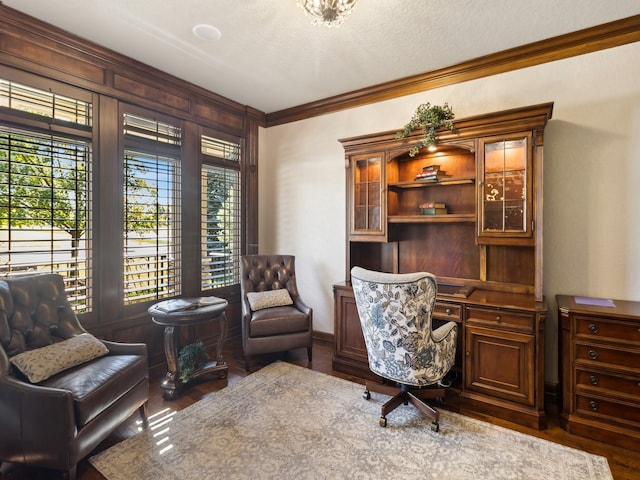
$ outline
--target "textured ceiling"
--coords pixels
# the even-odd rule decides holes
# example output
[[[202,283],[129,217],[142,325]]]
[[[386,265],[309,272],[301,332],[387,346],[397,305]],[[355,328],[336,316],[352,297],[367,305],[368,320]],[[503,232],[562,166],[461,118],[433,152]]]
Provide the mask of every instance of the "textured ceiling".
[[[233,100],[269,113],[389,81],[431,71],[502,50],[639,14],[639,0],[441,0],[360,0],[354,13],[338,29],[314,26],[295,0],[2,0],[3,4]],[[201,40],[192,33],[192,26],[203,23],[214,25],[222,34],[219,40]]]

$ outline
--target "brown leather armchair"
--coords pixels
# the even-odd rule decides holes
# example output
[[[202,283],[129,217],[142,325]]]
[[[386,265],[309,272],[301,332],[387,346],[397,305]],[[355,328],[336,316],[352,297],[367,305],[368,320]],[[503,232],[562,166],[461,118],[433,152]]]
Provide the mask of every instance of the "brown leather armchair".
[[[297,287],[295,269],[295,257],[290,255],[248,255],[241,258],[242,326],[242,338],[246,369],[249,370],[250,355],[287,351],[298,348],[306,347],[309,361],[312,361],[312,309],[306,305],[300,297]]]
[[[138,410],[145,426],[147,423],[147,404],[149,389],[147,349],[145,344],[125,344],[95,339],[87,334],[68,302],[62,277],[56,274],[43,274],[0,281],[0,462],[20,463],[62,471],[65,478],[75,479],[77,463],[85,457],[126,419]],[[34,384],[12,363],[20,353],[36,351],[36,356],[45,349],[56,352],[64,340],[75,339],[84,333],[102,351],[98,357],[62,371]],[[74,357],[80,352],[74,349]]]

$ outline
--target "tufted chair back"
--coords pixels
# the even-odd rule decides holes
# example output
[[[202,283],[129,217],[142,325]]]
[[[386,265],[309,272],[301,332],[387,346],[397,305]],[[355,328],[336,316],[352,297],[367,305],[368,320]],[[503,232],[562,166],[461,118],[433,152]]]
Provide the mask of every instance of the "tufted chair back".
[[[143,425],[147,425],[147,403],[149,391],[149,374],[146,344],[118,343],[93,337],[85,331],[67,300],[62,276],[55,274],[38,274],[0,281],[0,433],[0,462],[20,463],[30,466],[60,470],[68,480],[75,480],[78,462],[87,456],[117,428],[137,410],[140,414]],[[73,340],[64,344],[59,343],[85,333],[83,338],[92,337],[94,342],[101,343],[99,356],[94,355],[96,343],[89,345],[89,352]],[[14,369],[11,359],[16,363],[16,356],[24,352]]]
[[[293,300],[299,296],[296,283],[295,268],[295,257],[291,255],[250,255],[242,257],[241,267],[243,288],[245,293],[254,292],[260,292],[279,289],[287,289]]]
[[[0,373],[6,373],[9,367],[9,358],[25,351],[46,346],[85,332],[68,302],[62,277],[56,274],[45,274],[41,275],[21,277],[0,281],[0,344],[2,348],[0,354]]]
[[[242,335],[246,369],[249,370],[249,359],[251,355],[276,352],[283,352],[306,346],[310,362],[312,357],[312,309],[305,304],[299,294],[296,280],[295,257],[291,255],[246,255],[241,258],[240,273],[241,273]],[[259,295],[259,293],[285,289],[288,293],[291,299],[288,303],[271,305],[266,308],[252,310],[251,303],[248,298],[249,294]]]

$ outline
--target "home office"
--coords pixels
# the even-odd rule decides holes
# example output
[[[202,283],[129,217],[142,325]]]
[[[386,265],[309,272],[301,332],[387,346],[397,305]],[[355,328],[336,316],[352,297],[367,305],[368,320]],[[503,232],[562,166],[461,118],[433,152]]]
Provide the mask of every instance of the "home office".
[[[163,329],[152,322],[147,309],[162,298],[216,295],[229,301],[227,347],[240,337],[239,254],[279,253],[296,255],[297,288],[313,311],[314,369],[323,362],[322,345],[329,345],[327,368],[331,374],[335,357],[344,364],[345,350],[336,345],[334,286],[348,280],[355,254],[368,258],[366,266],[400,273],[431,268],[402,255],[422,232],[465,231],[454,237],[470,247],[471,260],[437,267],[449,283],[495,283],[532,286],[530,294],[539,283],[546,306],[532,315],[544,318],[544,328],[530,327],[545,350],[526,358],[541,368],[535,379],[535,417],[545,416],[548,431],[554,426],[544,405],[559,401],[561,326],[555,297],[559,294],[638,301],[638,269],[634,241],[637,236],[636,205],[638,77],[638,14],[636,2],[624,2],[613,8],[597,4],[540,2],[535,14],[494,2],[507,19],[500,23],[510,35],[510,42],[492,44],[500,33],[491,10],[469,13],[441,4],[452,17],[410,1],[406,12],[380,4],[373,13],[361,2],[338,29],[315,26],[295,2],[279,2],[275,12],[249,2],[208,12],[200,1],[197,13],[148,11],[135,1],[127,11],[124,2],[96,2],[91,11],[75,2],[75,15],[39,2],[2,2],[2,80],[39,101],[43,91],[53,103],[72,101],[73,118],[58,107],[52,121],[33,105],[18,113],[2,104],[2,124],[19,146],[28,138],[44,146],[73,144],[76,165],[91,159],[91,229],[82,231],[72,249],[74,228],[51,235],[39,224],[28,227],[45,233],[26,252],[77,250],[76,263],[85,278],[75,284],[77,312],[83,327],[99,338],[147,344],[151,373],[159,378],[166,372]],[[411,225],[389,209],[385,214],[386,226],[402,233],[404,241],[360,242],[358,251],[349,251],[346,153],[346,140],[363,137],[360,144],[400,130],[421,103],[450,104],[461,122],[553,102],[553,109],[544,127],[543,191],[542,224],[528,234],[543,232],[543,244],[507,248],[477,232],[477,163],[468,168],[476,182],[446,189],[444,197],[469,188],[472,205],[444,200],[474,221],[421,220]],[[432,21],[448,27],[445,45],[454,45],[445,63],[427,61],[440,50],[424,39],[401,42],[416,27],[390,28],[384,36],[394,56],[380,57],[373,73],[355,60],[376,49],[353,40],[383,18],[396,18],[401,25]],[[257,50],[262,41],[271,69],[256,63],[244,79],[231,76],[243,50]],[[207,21],[221,29],[225,55],[235,52],[234,61],[217,57],[221,48],[191,35],[192,26]],[[152,211],[137,208],[145,197],[170,205],[180,191],[180,214],[154,221]],[[306,46],[287,69],[274,64],[294,34]],[[203,186],[222,183],[236,195],[201,204]],[[194,327],[193,335],[212,348],[218,336],[215,324]],[[256,32],[261,24],[272,33],[248,45],[231,36],[233,31]],[[14,235],[12,273],[31,268]],[[327,70],[346,44],[354,56],[337,75]],[[303,57],[314,57],[316,64],[300,63],[313,76],[284,84]],[[475,160],[480,150],[449,145],[450,154]],[[238,375],[244,360],[241,346],[238,353],[224,352],[227,362],[240,365],[229,376]],[[449,301],[465,321],[465,308],[480,307],[472,300]],[[109,26],[139,35],[130,40],[100,30]],[[170,23],[188,26],[182,35],[163,33]],[[522,249],[545,260],[542,270],[528,257],[519,257]],[[286,95],[269,94],[264,84],[285,86]],[[166,278],[140,280],[148,270],[168,273]],[[413,161],[403,152],[385,167]],[[290,352],[295,361],[308,362],[306,350]],[[70,20],[82,13],[84,29],[75,30]],[[455,252],[455,241],[444,238],[439,248]],[[393,195],[409,199],[414,193],[395,188]],[[225,270],[230,255],[238,259],[237,269]],[[199,62],[193,77],[186,77],[189,62]],[[213,231],[222,225],[232,233],[223,238]],[[120,39],[137,49],[114,49]],[[235,86],[245,86],[243,97],[232,94]],[[157,232],[153,242],[139,227]],[[69,264],[55,256],[49,265]],[[420,56],[404,63],[416,48]],[[221,219],[224,211],[240,212]],[[150,395],[160,395],[152,383]],[[478,131],[475,138],[492,136]]]

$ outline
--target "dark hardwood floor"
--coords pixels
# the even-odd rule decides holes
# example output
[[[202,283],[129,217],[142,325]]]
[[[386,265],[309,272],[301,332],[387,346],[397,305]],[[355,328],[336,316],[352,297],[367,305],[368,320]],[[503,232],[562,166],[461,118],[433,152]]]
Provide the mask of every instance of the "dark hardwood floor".
[[[239,338],[232,338],[227,341],[224,350],[225,358],[230,367],[228,378],[202,381],[185,389],[177,400],[167,402],[161,397],[160,388],[161,374],[153,375],[150,390],[149,408],[150,416],[165,409],[180,410],[214,392],[223,388],[276,360],[284,360],[305,367],[309,366],[304,348],[285,354],[266,355],[253,357],[250,373],[244,369],[244,360]],[[640,453],[606,444],[596,440],[574,436],[561,429],[558,422],[557,409],[551,406],[548,413],[548,428],[542,432],[496,419],[481,416],[477,418],[568,446],[606,457],[615,480],[640,480]],[[361,379],[333,371],[332,367],[333,345],[325,342],[316,341],[314,347],[312,369],[344,378],[360,383],[365,383]],[[0,478],[22,480],[47,480],[60,478],[60,474],[56,472],[8,464],[3,464],[0,470]],[[100,451],[138,432],[137,413],[126,422],[95,451]],[[85,459],[78,466],[78,480],[105,480]],[[378,422],[376,417],[372,422]]]

